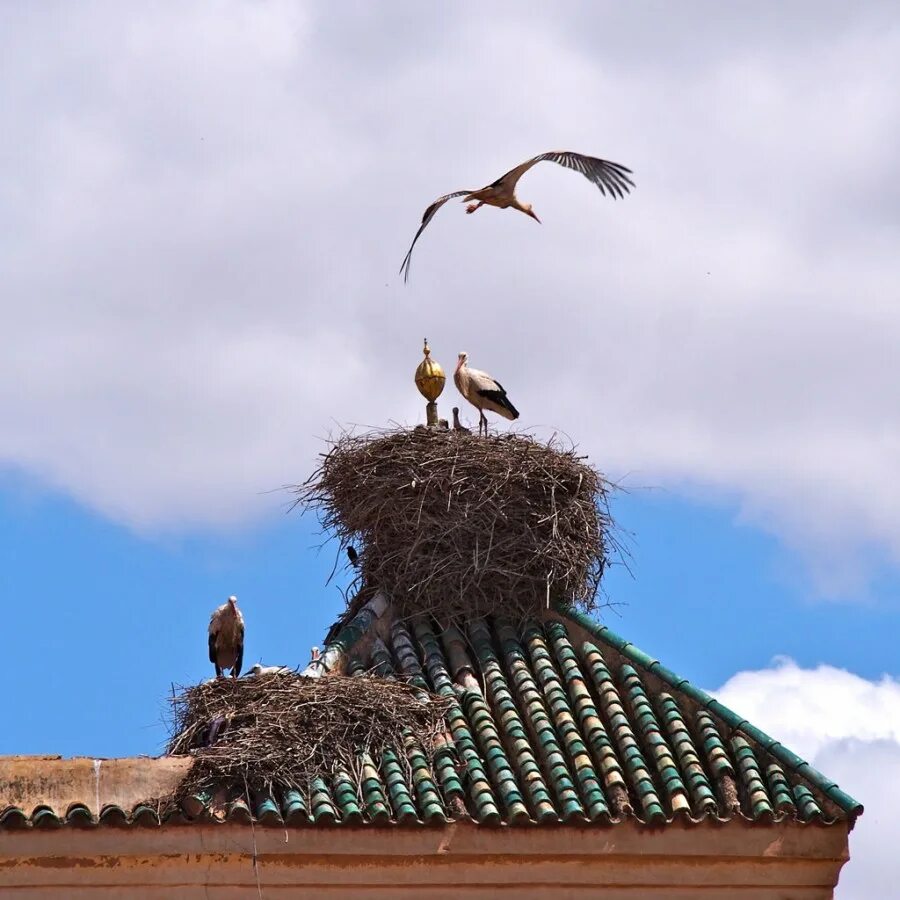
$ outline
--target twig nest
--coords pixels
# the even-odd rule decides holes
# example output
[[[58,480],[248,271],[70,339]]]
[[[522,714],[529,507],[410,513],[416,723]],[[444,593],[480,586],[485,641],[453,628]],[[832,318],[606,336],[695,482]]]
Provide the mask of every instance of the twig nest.
[[[510,433],[482,438],[466,434],[422,429],[405,430],[363,435],[344,434],[334,441],[313,476],[296,490],[299,502],[316,510],[324,527],[334,533],[344,546],[352,544],[359,552],[362,589],[384,589],[401,617],[428,611],[441,621],[496,614],[514,618],[533,615],[555,601],[591,611],[614,544],[607,502],[609,483],[575,451],[553,440],[547,445],[528,436]]]
[[[221,678],[183,689],[173,697],[173,736],[166,751],[170,754],[190,754],[195,758],[174,799],[205,790],[236,788],[267,791],[273,788],[307,790],[312,778],[327,778],[341,770],[358,774],[366,753],[377,763],[388,747],[403,759],[411,741],[430,757],[436,737],[444,732],[447,702],[401,681],[367,676],[331,676],[312,680],[288,671],[239,679]]]

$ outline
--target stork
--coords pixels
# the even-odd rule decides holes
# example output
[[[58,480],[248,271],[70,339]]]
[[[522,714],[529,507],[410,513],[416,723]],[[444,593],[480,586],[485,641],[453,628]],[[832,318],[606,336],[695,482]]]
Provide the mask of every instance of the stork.
[[[230,596],[226,602],[215,610],[211,617],[208,632],[209,659],[215,665],[216,677],[222,677],[224,669],[231,668],[231,678],[238,678],[241,669],[244,647],[244,621],[241,611],[238,609],[235,596]]]
[[[452,409],[453,419],[453,430],[461,433],[470,434],[471,430],[461,424],[459,417],[459,410],[457,406]]]
[[[399,271],[404,275],[404,283],[408,280],[412,251],[417,241],[438,210],[449,200],[459,197],[467,204],[466,213],[471,214],[485,204],[504,209],[511,207],[540,222],[530,203],[521,203],[515,194],[517,182],[526,172],[541,161],[551,161],[579,172],[599,188],[602,194],[609,194],[613,199],[623,198],[635,184],[629,177],[631,170],[621,164],[569,151],[550,151],[534,157],[515,167],[492,183],[478,190],[464,190],[452,192],[437,199],[425,211],[420,226]]]
[[[294,671],[286,666],[264,666],[260,663],[255,663],[247,674],[252,677],[256,677],[275,674],[289,674]]]
[[[454,373],[454,381],[458,390],[466,400],[479,410],[479,434],[487,434],[487,420],[484,414],[485,408],[510,420],[516,420],[520,415],[508,398],[505,390],[499,382],[485,372],[469,368],[467,363],[468,355],[465,351],[459,353],[457,366]]]

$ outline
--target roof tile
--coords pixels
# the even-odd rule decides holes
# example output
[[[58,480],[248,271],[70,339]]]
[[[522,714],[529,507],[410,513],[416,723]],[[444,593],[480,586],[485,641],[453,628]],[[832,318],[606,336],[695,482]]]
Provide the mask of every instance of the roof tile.
[[[522,625],[484,619],[443,630],[423,616],[410,623],[391,621],[390,607],[383,600],[367,605],[340,631],[313,666],[319,676],[338,669],[354,675],[374,671],[384,678],[402,677],[449,700],[448,729],[429,757],[412,733],[404,734],[405,753],[385,752],[378,766],[363,749],[357,768],[313,780],[308,789],[245,796],[238,790],[226,804],[206,794],[190,797],[167,820],[257,822],[263,826],[429,824],[467,816],[487,826],[591,822],[603,827],[631,817],[652,825],[677,819],[726,821],[738,815],[760,825],[777,820],[825,823],[854,819],[863,808],[796,755],[617,635],[577,614],[554,614]],[[158,810],[145,802],[129,810],[115,803],[93,810],[90,798],[73,798],[64,814],[41,800],[36,787],[30,794],[15,790],[0,800],[0,828],[30,827],[160,825]],[[27,795],[32,804],[16,805]]]

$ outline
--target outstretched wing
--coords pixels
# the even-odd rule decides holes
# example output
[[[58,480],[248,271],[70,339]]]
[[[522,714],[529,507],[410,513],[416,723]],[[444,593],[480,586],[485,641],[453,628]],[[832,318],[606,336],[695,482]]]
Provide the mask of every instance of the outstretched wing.
[[[448,200],[469,194],[473,191],[466,190],[454,192],[443,196],[434,201],[425,211],[421,224],[405,257],[401,266],[400,272],[404,275],[404,283],[408,280],[409,271],[411,260],[411,254],[416,243],[422,233],[436,213]]]
[[[631,170],[620,164],[568,151],[550,151],[539,155],[521,164],[508,172],[491,186],[498,186],[502,183],[506,190],[514,191],[516,183],[528,170],[541,161],[551,161],[580,173],[599,188],[604,195],[608,193],[613,198],[622,198],[635,186],[630,177]]]

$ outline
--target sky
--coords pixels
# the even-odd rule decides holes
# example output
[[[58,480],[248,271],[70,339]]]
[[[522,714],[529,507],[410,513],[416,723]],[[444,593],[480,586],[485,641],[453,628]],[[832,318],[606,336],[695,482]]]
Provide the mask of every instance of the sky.
[[[807,756],[866,804],[836,896],[869,898],[900,876],[888,847],[893,796],[883,785],[900,783],[900,383],[890,362],[900,339],[900,95],[900,19],[894,3],[645,3],[477,4],[240,2],[0,4],[0,539],[0,591],[12,685],[0,751],[108,756],[160,752],[170,686],[208,677],[204,632],[210,609],[235,592],[248,618],[248,659],[299,665],[338,613],[346,575],[312,521],[289,511],[283,486],[304,480],[329,436],[350,425],[412,424],[425,416],[411,381],[424,337],[448,370],[460,349],[502,381],[523,417],[515,425],[540,435],[564,432],[623,489],[613,501],[632,559],[609,575],[603,621]],[[485,185],[522,160],[549,149],[576,149],[632,168],[636,191],[614,203],[573,172],[542,162],[519,182],[543,224],[513,212],[444,206],[417,244],[408,285],[396,273],[426,206],[440,194]]]

